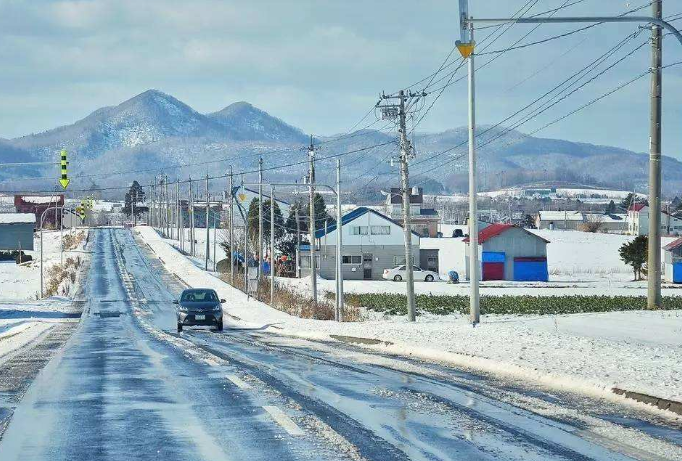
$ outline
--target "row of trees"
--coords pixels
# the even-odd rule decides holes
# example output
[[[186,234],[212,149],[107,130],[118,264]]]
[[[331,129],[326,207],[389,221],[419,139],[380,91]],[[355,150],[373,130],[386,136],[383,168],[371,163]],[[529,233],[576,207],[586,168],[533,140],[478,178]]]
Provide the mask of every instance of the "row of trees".
[[[309,232],[310,210],[309,201],[300,199],[291,204],[286,221],[276,200],[274,203],[275,251],[294,259],[299,235],[302,243],[309,243]],[[247,215],[249,232],[248,237],[250,248],[257,249],[259,238],[259,198],[254,198],[249,205]],[[314,197],[314,211],[315,231],[325,228],[325,222],[329,226],[336,222],[334,218],[328,214],[323,196],[317,193]],[[263,219],[263,240],[265,252],[269,254],[273,253],[270,248],[271,230],[271,211],[272,201],[268,199],[263,201],[262,211]],[[221,245],[227,254],[230,254],[230,243],[226,235]],[[238,248],[241,242],[236,239],[235,244]]]

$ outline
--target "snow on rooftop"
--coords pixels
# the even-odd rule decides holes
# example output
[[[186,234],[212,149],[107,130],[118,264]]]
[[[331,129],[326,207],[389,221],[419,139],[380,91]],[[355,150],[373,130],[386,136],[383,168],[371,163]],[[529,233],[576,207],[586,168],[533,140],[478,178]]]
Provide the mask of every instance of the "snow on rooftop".
[[[36,221],[35,215],[32,213],[0,213],[0,224],[12,224],[31,223],[35,223]]]
[[[584,217],[583,213],[578,211],[548,211],[542,210],[539,211],[540,219],[544,221],[549,220],[555,220],[578,221],[583,221]]]
[[[49,196],[35,196],[27,195],[25,196],[21,196],[22,200],[27,203],[42,204],[56,203],[61,200],[61,196],[57,195]]]

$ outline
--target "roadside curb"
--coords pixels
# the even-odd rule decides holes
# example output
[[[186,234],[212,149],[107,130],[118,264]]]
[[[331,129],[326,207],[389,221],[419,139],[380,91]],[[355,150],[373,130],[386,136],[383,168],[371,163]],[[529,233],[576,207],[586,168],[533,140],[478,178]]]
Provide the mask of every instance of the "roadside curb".
[[[645,394],[626,390],[618,388],[611,388],[611,392],[624,398],[655,407],[661,410],[669,411],[682,416],[682,402],[661,398]],[[393,342],[378,339],[352,336],[330,334],[329,337],[333,339],[344,343],[358,345],[375,345],[394,346]]]
[[[618,388],[611,388],[612,392],[616,394],[635,401],[657,407],[662,410],[670,411],[679,415],[682,415],[682,402],[678,402],[645,394],[626,390]]]
[[[340,335],[330,334],[329,336],[334,339],[343,342],[353,344],[374,345],[378,345],[380,344],[388,346],[395,344],[389,341],[385,341],[377,339]]]

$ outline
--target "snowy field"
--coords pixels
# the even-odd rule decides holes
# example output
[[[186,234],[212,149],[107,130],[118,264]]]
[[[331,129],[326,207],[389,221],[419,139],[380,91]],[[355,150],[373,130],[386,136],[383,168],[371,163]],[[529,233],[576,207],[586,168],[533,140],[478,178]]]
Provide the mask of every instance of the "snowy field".
[[[618,250],[623,243],[633,240],[633,236],[572,231],[531,230],[536,234],[550,241],[547,247],[548,256],[549,282],[521,282],[491,281],[481,282],[481,295],[535,295],[539,296],[582,295],[603,295],[646,296],[646,281],[634,282],[631,268],[620,260]],[[465,269],[465,245],[462,238],[422,238],[420,248],[438,249],[441,282],[415,282],[415,292],[419,294],[468,295],[469,285],[467,281],[457,284],[445,283],[447,271],[454,270],[464,279]],[[405,284],[388,281],[349,281],[344,281],[344,291],[358,293],[405,293]],[[280,282],[301,290],[309,290],[310,277],[299,279],[280,279]],[[682,286],[664,283],[663,296],[682,296]],[[335,292],[335,281],[318,279],[319,290]],[[664,237],[661,245],[665,245],[675,238]]]
[[[36,234],[34,245],[35,251],[29,251],[25,253],[35,258],[30,262],[18,265],[13,261],[0,261],[0,366],[16,350],[36,340],[47,332],[55,325],[61,322],[71,322],[78,321],[77,315],[74,315],[71,298],[56,295],[43,300],[38,300],[40,292],[40,234]],[[50,268],[60,263],[60,231],[45,231],[43,235],[44,239],[45,283],[47,284]],[[84,260],[89,259],[84,249],[85,238],[82,243],[72,250],[64,252],[63,259],[79,257]],[[75,280],[66,279],[60,287],[73,295],[80,280],[80,273]],[[86,236],[87,230],[65,230],[64,235],[71,233],[80,233]]]
[[[227,301],[226,312],[232,316],[231,325],[258,328],[275,333],[314,339],[331,339],[329,335],[345,335],[379,339],[390,343],[373,347],[385,352],[440,361],[457,366],[543,383],[548,386],[601,395],[614,399],[621,399],[610,392],[612,386],[682,401],[682,368],[678,360],[682,353],[682,312],[620,312],[563,316],[483,316],[481,325],[474,329],[463,316],[421,316],[415,325],[397,317],[385,318],[378,316],[356,324],[295,318],[252,299],[218,279],[215,274],[205,272],[187,258],[182,257],[150,227],[139,227],[134,230],[163,261],[167,269],[191,286],[215,288]]]

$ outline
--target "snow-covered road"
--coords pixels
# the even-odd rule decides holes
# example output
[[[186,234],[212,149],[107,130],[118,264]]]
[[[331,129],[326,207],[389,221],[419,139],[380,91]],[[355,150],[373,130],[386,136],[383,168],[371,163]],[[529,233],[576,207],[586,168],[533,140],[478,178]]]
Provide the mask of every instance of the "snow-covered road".
[[[382,355],[341,343],[290,338],[257,328],[246,328],[234,317],[222,334],[197,329],[176,334],[172,300],[184,286],[149,250],[137,244],[129,231],[109,229],[94,231],[92,263],[85,291],[86,304],[83,321],[62,353],[46,366],[17,408],[0,442],[0,457],[3,461],[18,460],[279,460],[299,459],[406,460],[492,459],[513,460],[649,460],[682,459],[682,437],[675,421],[627,406],[519,385],[438,365]]]

